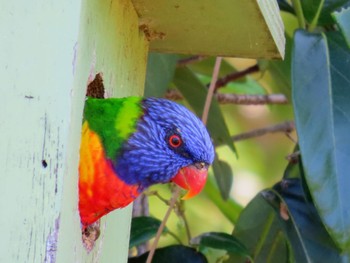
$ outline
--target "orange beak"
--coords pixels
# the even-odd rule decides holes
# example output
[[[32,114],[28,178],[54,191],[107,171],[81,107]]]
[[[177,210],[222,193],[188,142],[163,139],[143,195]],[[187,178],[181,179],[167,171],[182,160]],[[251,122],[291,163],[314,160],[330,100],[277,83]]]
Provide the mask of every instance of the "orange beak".
[[[204,186],[205,185],[208,173],[208,165],[207,165],[203,163],[196,163],[196,164],[181,168],[179,171],[172,180],[172,182],[173,182],[182,188],[188,191],[186,195],[182,197],[183,201],[191,198],[195,196],[200,193]]]

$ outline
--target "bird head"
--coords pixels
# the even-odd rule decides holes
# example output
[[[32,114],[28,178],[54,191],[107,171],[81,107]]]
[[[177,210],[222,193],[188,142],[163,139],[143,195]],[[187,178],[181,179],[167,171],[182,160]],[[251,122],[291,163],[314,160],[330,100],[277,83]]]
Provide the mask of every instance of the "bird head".
[[[166,183],[171,181],[188,191],[184,199],[192,197],[199,193],[205,185],[209,165],[213,162],[214,156],[214,150],[212,142],[208,133],[204,125],[195,115],[182,105],[164,99],[150,98],[142,100],[143,115],[136,121],[136,130],[123,145],[119,155],[115,164],[115,169],[119,177],[127,183],[131,185],[138,184],[141,191],[151,185],[158,183]]]

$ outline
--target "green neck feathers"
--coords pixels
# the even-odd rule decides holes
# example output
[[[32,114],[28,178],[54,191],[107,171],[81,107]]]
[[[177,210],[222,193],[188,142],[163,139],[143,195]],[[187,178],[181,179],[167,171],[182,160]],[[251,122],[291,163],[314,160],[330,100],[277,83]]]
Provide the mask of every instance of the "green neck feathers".
[[[131,134],[135,132],[138,119],[142,116],[143,112],[141,105],[142,98],[138,97],[129,97],[127,98],[120,98],[100,99],[88,98],[86,101],[84,111],[84,121],[87,121],[90,129],[99,135],[105,150],[107,157],[114,161],[123,142],[128,139]]]

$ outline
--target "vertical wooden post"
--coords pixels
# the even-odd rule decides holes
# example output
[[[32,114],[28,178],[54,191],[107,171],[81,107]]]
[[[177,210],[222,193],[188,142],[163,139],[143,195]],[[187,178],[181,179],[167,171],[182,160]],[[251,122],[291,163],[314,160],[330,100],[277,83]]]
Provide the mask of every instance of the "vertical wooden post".
[[[88,77],[93,78],[97,72],[102,72],[104,85],[106,89],[106,95],[110,97],[120,97],[132,95],[142,95],[145,77],[148,47],[148,43],[138,28],[138,18],[130,1],[120,0],[108,1],[93,0],[83,2],[80,25],[79,38],[76,47],[76,53],[74,89],[77,101],[84,101],[85,93]],[[113,212],[103,219],[101,223],[101,235],[95,248],[88,256],[81,246],[80,233],[72,239],[72,233],[76,233],[76,224],[71,224],[77,217],[77,210],[72,211],[71,203],[77,205],[76,186],[68,179],[65,183],[60,235],[58,251],[58,262],[73,262],[77,259],[84,258],[83,262],[125,262],[127,257],[131,210],[130,206],[125,209]],[[78,164],[77,151],[79,147],[80,133],[72,132],[69,138],[68,145],[70,145],[68,152],[67,175],[74,175],[75,179]],[[72,109],[72,120],[71,127],[72,131],[80,130],[82,108]]]
[[[1,131],[0,144],[0,262],[125,262],[128,250],[128,239],[130,223],[130,207],[110,214],[102,222],[102,234],[94,250],[88,254],[82,246],[79,219],[77,208],[77,188],[80,133],[86,87],[89,76],[102,72],[107,95],[117,97],[132,95],[142,95],[148,47],[148,43],[138,28],[138,19],[131,2],[124,0],[103,1],[95,0],[49,2],[42,0],[35,1],[12,1],[4,2],[0,11],[1,47],[0,54],[2,83],[0,87],[2,98],[0,109],[0,127]]]

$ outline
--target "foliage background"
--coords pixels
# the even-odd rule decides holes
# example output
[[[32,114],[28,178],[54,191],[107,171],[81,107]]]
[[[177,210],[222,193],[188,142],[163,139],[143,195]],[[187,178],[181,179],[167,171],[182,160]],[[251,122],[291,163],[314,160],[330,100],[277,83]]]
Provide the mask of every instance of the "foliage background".
[[[258,95],[262,94],[283,93],[290,102],[285,105],[212,105],[220,108],[228,129],[216,128],[222,132],[234,135],[286,121],[295,120],[300,142],[301,160],[291,163],[285,158],[298,149],[296,145],[298,137],[295,131],[289,134],[275,133],[234,143],[235,151],[222,133],[219,137],[227,144],[217,147],[217,156],[228,165],[221,164],[220,179],[223,183],[219,188],[212,168],[206,188],[200,196],[183,203],[185,218],[173,213],[167,225],[169,231],[175,234],[181,241],[168,234],[161,239],[160,247],[181,243],[188,245],[187,224],[193,237],[209,232],[232,233],[238,240],[221,237],[228,242],[217,248],[218,240],[204,243],[204,238],[192,241],[191,246],[202,252],[210,262],[244,262],[247,258],[252,262],[349,262],[349,233],[340,234],[350,223],[347,193],[342,189],[349,184],[347,165],[350,156],[347,137],[350,129],[349,116],[350,81],[347,73],[350,68],[349,30],[350,26],[349,1],[279,1],[287,39],[285,61],[226,59],[219,72],[223,77],[230,72],[243,70],[257,64],[260,70],[235,81],[220,89],[219,93],[250,94]],[[176,66],[176,62],[183,57],[171,55],[150,54],[149,69],[163,69],[165,73],[160,79],[157,70],[148,72],[145,96],[165,96],[167,88],[177,88],[187,99],[181,102],[198,113],[198,103],[201,99],[201,90],[210,80],[214,59],[210,58],[186,65],[186,70]],[[150,195],[150,216],[161,219],[168,207],[159,198]],[[170,200],[169,185],[162,185],[151,188]],[[220,193],[229,196],[228,201],[223,201]],[[226,191],[233,177],[232,188]],[[214,128],[212,135],[218,135]],[[230,251],[230,259],[226,253]]]
[[[293,151],[294,143],[284,133],[276,133],[237,142],[235,144],[239,158],[226,146],[222,146],[217,149],[218,155],[230,165],[234,175],[233,184],[230,193],[231,198],[243,206],[247,204],[259,191],[279,181],[288,161],[284,158]],[[281,122],[293,119],[293,112],[291,104],[283,105],[219,105],[224,116],[230,134],[235,135]],[[194,236],[204,232],[213,231],[232,232],[233,224],[222,214],[213,201],[209,199],[205,191],[197,197],[186,201],[186,214]],[[288,82],[285,86],[273,80],[269,72],[259,72],[248,75],[249,80],[240,81],[230,84],[230,88],[222,89],[221,92],[229,91],[239,94],[254,94],[271,93],[275,90],[287,90],[290,95],[290,81],[282,80]],[[166,205],[155,196],[150,196],[150,214],[160,219],[164,216]],[[259,62],[253,59],[229,58],[225,60],[237,70],[242,70]],[[168,227],[180,231],[182,240],[186,240],[185,232],[181,223],[176,215],[172,213]],[[289,14],[282,12],[282,17],[289,26],[291,32],[297,25],[296,18]],[[161,195],[170,199],[169,185],[157,185],[152,189],[159,191]],[[169,237],[162,240],[162,245],[174,243],[173,237]],[[212,170],[210,174],[212,184],[216,187]],[[212,70],[215,61],[211,59],[211,65]],[[199,224],[204,218],[205,222]],[[296,138],[295,132],[292,137]],[[211,212],[208,218],[208,211]],[[211,80],[206,77],[206,81]]]

